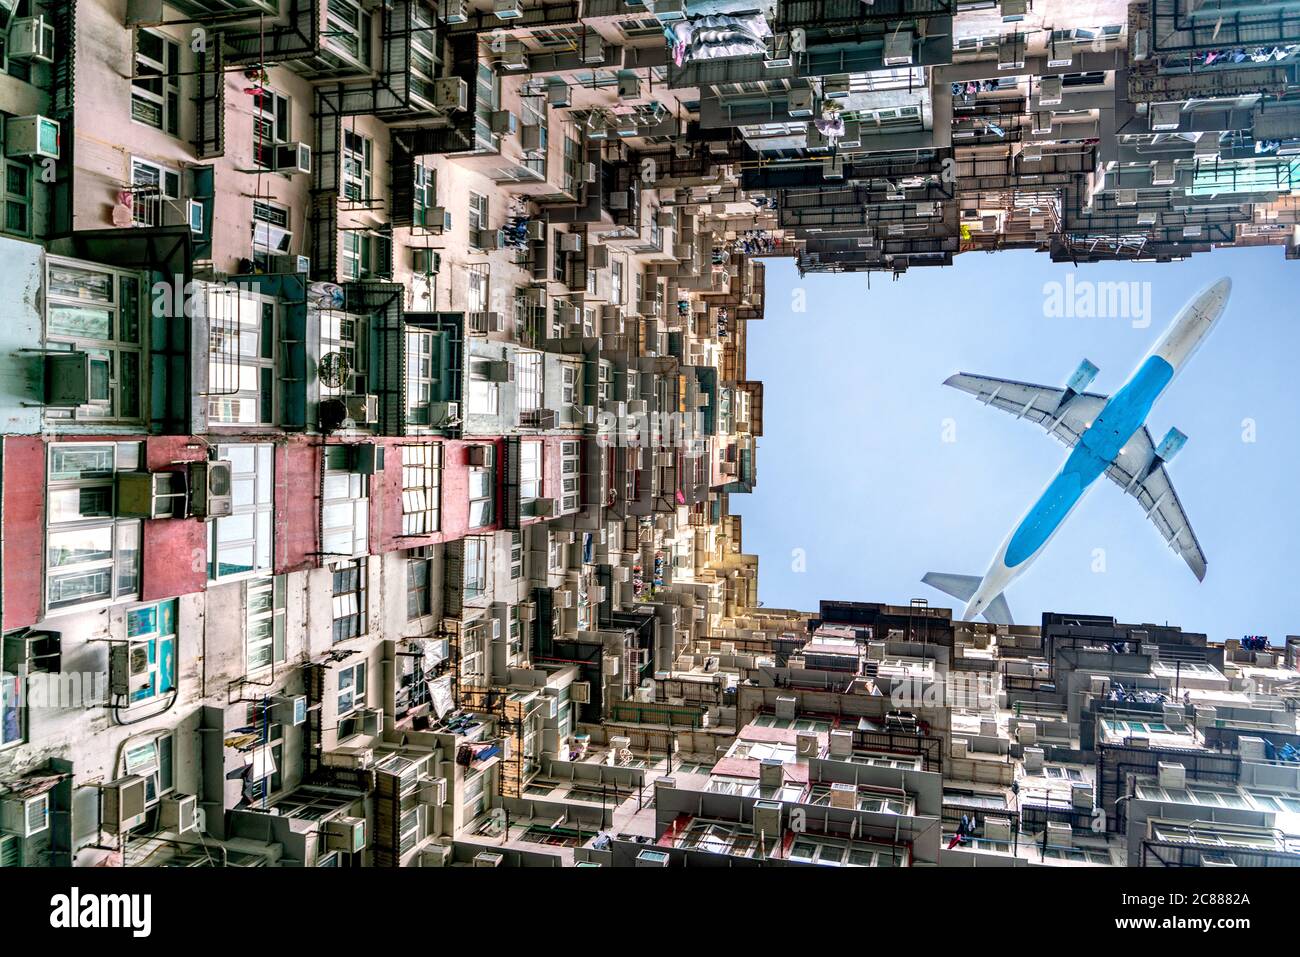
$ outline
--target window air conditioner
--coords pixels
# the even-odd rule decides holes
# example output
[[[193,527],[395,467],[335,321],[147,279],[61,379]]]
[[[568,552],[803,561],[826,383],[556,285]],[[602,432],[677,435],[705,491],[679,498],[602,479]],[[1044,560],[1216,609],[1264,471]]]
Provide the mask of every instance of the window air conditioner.
[[[474,244],[480,249],[487,251],[492,251],[502,248],[505,243],[504,233],[500,230],[480,229],[475,232]]]
[[[205,520],[232,515],[232,478],[230,462],[225,460],[203,460],[188,463],[189,495],[189,515]]]
[[[581,49],[581,59],[584,64],[598,64],[603,63],[605,55],[601,35],[594,33],[588,33],[582,38]]]
[[[493,7],[493,12],[497,19],[504,20],[520,19],[523,15],[522,3],[518,0],[495,0]]]
[[[518,124],[516,115],[512,112],[503,110],[490,113],[489,128],[494,134],[511,135],[516,133]]]
[[[55,33],[53,25],[46,22],[43,16],[15,19],[9,29],[6,47],[7,56],[12,59],[48,63],[53,63]]]
[[[139,776],[129,776],[104,784],[101,793],[102,804],[101,817],[101,825],[107,833],[118,834],[141,825],[146,818],[147,786],[146,779]]]
[[[609,250],[606,245],[593,243],[588,246],[586,260],[587,268],[606,268],[609,263]]]
[[[528,152],[534,152],[543,149],[542,127],[540,124],[525,124],[520,127],[519,138],[521,149]]]
[[[459,24],[467,22],[469,0],[440,0],[439,11],[444,21],[448,24]]]
[[[1024,67],[1025,42],[1023,36],[1011,36],[1003,39],[998,45],[998,70],[1020,69]]]
[[[11,157],[59,159],[60,153],[60,126],[57,121],[40,115],[29,115],[6,119],[4,123],[4,137],[5,155]]]
[[[355,394],[345,397],[346,417],[350,421],[351,425],[345,422],[343,427],[353,427],[378,421],[378,396],[373,394]]]
[[[421,783],[419,795],[420,803],[429,806],[438,807],[447,803],[447,779],[442,777],[435,777]]]
[[[439,252],[424,248],[412,248],[411,252],[412,258],[412,271],[417,274],[426,275],[438,275],[441,265],[441,256]]]
[[[272,157],[274,171],[291,174],[310,174],[312,169],[312,151],[310,145],[302,142],[276,144]]]
[[[582,251],[582,235],[577,233],[561,233],[559,240],[560,250],[563,252],[569,252],[576,253]]]
[[[185,833],[197,829],[197,797],[193,795],[174,795],[161,798],[159,809],[159,824],[162,829],[181,833]]]
[[[907,65],[912,63],[913,37],[911,31],[897,30],[885,35],[883,51],[883,63],[887,66]]]
[[[1027,14],[1028,5],[1027,0],[1000,0],[1000,9],[1001,17],[1003,22],[1016,22],[1024,20]]]
[[[812,117],[814,110],[815,100],[813,91],[808,88],[790,89],[787,100],[787,113],[793,117]]]
[[[355,854],[364,850],[367,844],[366,818],[344,816],[332,820],[326,823],[325,828],[326,846],[328,850],[342,851]]]
[[[1153,103],[1149,108],[1149,121],[1150,129],[1155,132],[1176,130],[1180,127],[1181,103]]]
[[[570,700],[574,702],[583,704],[590,703],[591,697],[591,686],[589,681],[575,681],[569,685]]]
[[[548,84],[547,90],[549,105],[556,108],[565,108],[571,105],[571,94],[568,84],[559,80],[552,79]]]
[[[0,827],[4,832],[17,835],[25,839],[41,834],[49,829],[50,805],[50,791],[39,795],[25,798],[10,795],[0,799]]]
[[[1039,106],[1051,106],[1060,105],[1063,100],[1063,83],[1061,77],[1043,77],[1040,82],[1039,89]]]
[[[310,257],[299,255],[275,255],[270,257],[269,270],[272,274],[310,274]]]
[[[528,70],[528,56],[524,48],[521,46],[507,50],[503,53],[501,62],[504,69],[515,72]]]
[[[443,207],[431,207],[427,209],[425,219],[427,228],[440,229],[445,232],[452,228],[452,213]]]
[[[434,103],[438,108],[446,110],[463,111],[467,110],[468,88],[467,83],[463,78],[454,76],[439,78],[434,81]]]
[[[180,472],[162,471],[158,472],[120,472],[116,474],[115,517],[129,517],[150,519],[185,518],[187,494],[185,474]]]
[[[493,446],[485,444],[475,444],[467,447],[466,451],[467,457],[467,464],[473,467],[489,467],[492,463],[493,459],[492,454],[493,450]]]

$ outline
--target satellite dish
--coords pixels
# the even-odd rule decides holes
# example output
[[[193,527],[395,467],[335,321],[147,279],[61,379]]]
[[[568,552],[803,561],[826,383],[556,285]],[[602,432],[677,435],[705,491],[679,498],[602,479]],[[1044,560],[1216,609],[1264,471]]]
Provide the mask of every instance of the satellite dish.
[[[318,376],[323,384],[331,388],[342,388],[347,380],[351,370],[347,359],[341,352],[334,351],[323,354],[318,364]]]

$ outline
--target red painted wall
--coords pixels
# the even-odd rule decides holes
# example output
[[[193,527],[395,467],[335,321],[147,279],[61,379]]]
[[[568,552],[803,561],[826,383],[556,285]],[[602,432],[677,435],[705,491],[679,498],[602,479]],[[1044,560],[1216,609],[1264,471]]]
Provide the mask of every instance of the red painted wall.
[[[206,587],[208,524],[197,519],[175,520],[144,520],[142,534],[142,566],[141,599],[146,601],[163,599],[200,591]],[[146,466],[149,471],[163,471],[181,467],[179,463],[204,459],[207,454],[206,444],[185,436],[153,436],[146,440]]]
[[[274,516],[274,572],[281,573],[317,567],[321,564],[315,554],[319,547],[319,532],[320,452],[319,439],[296,436],[278,442],[275,452]]]
[[[44,546],[45,443],[38,436],[8,436],[3,438],[3,630],[33,625],[40,615]]]

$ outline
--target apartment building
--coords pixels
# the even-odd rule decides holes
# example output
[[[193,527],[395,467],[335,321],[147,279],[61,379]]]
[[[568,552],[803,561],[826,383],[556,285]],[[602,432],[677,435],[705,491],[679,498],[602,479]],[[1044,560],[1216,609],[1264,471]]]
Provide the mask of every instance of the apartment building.
[[[1178,3],[1016,3],[553,0],[0,0],[0,278],[0,633],[0,861],[6,865],[201,866],[679,865],[734,860],[874,866],[1034,862],[1029,839],[1063,824],[1053,803],[1026,815],[1006,793],[1037,768],[1032,735],[1068,737],[1042,761],[1082,767],[1107,826],[1087,840],[1122,864],[1195,858],[1167,765],[1239,795],[1251,814],[1216,817],[1227,828],[1287,828],[1294,659],[1167,636],[1083,668],[1060,622],[997,634],[934,609],[825,603],[819,615],[761,608],[756,568],[729,497],[755,489],[764,387],[746,371],[747,324],[764,318],[765,256],[793,256],[802,270],[905,269],[971,249],[1030,246],[1073,258],[1182,255],[1218,243],[1282,243],[1292,253],[1289,13],[1211,36]],[[1150,692],[1166,729],[1146,792],[1116,771],[1135,736],[1119,686]],[[695,28],[701,16],[727,17],[729,41]],[[941,694],[956,673],[969,682],[956,708]]]

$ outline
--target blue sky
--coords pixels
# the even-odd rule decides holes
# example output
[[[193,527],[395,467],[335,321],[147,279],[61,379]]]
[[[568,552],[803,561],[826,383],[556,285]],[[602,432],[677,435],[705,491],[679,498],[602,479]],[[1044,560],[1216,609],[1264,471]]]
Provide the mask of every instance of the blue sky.
[[[1190,437],[1168,471],[1209,563],[1201,584],[1128,496],[1101,478],[1032,567],[1007,590],[1016,622],[1036,625],[1043,611],[1112,615],[1125,622],[1168,622],[1219,640],[1249,634],[1300,634],[1296,578],[1300,568],[1300,263],[1287,263],[1279,247],[1215,250],[1178,263],[1053,264],[1047,255],[1020,251],[959,255],[951,268],[916,268],[895,282],[881,274],[798,275],[792,260],[767,259],[766,319],[749,324],[748,375],[765,382],[764,436],[759,439],[757,491],[731,497],[732,510],[744,516],[744,550],[760,556],[760,598],[765,606],[815,610],[820,598],[903,603],[916,596],[948,608],[956,602],[919,581],[927,570],[983,575],[995,551],[1060,466],[1068,451],[1038,426],[985,406],[941,383],[958,370],[1061,387],[1085,356],[1101,368],[1089,391],[1114,394],[1189,297],[1222,275],[1233,278],[1233,292],[1222,322],[1153,408],[1147,424],[1156,443],[1174,425]],[[1150,325],[1137,329],[1133,319],[1047,316],[1044,284],[1074,282],[1149,282]],[[1246,419],[1253,420],[1254,441],[1243,441]],[[944,442],[945,420],[950,420],[956,441]],[[807,311],[794,311],[802,290]]]

